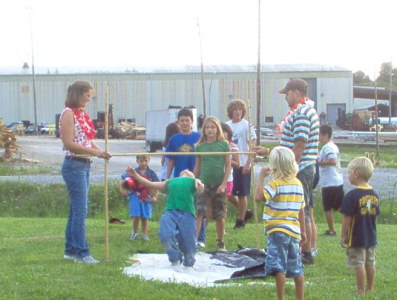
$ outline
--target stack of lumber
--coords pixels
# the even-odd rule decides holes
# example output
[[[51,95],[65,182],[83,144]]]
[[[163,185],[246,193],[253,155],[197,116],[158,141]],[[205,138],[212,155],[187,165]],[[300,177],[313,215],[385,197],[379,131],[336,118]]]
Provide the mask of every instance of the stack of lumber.
[[[146,131],[145,127],[137,125],[136,123],[130,122],[121,122],[116,125],[114,129],[115,133],[118,137],[119,138],[123,139],[144,140]]]
[[[3,123],[2,118],[1,116],[0,118],[0,162],[11,159],[14,155],[16,155],[18,151],[18,147],[17,145],[15,132],[13,132],[11,128],[7,128],[5,124]]]

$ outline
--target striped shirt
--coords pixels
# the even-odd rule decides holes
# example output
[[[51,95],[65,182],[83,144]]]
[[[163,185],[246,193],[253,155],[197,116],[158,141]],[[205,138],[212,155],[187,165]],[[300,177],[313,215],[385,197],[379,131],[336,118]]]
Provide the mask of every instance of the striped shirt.
[[[307,143],[299,162],[299,172],[310,165],[314,165],[318,154],[319,119],[316,110],[306,102],[303,104],[298,106],[298,107],[286,123],[283,129],[281,139],[280,145],[292,149],[296,141],[303,141]]]
[[[301,240],[299,218],[299,210],[305,206],[303,195],[303,188],[301,182],[296,177],[288,182],[282,179],[276,179],[271,181],[264,187],[263,191],[266,202],[264,209],[263,218],[265,229],[265,233],[268,235],[273,232],[279,231]]]

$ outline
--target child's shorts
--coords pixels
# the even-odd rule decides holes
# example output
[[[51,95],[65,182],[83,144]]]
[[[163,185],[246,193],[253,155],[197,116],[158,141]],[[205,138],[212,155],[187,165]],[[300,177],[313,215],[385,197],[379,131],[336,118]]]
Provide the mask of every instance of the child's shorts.
[[[211,186],[213,185],[205,185],[204,193],[197,195],[196,206],[196,211],[197,215],[201,215],[205,216],[207,213],[207,209],[208,203],[210,203],[211,215],[211,219],[216,220],[221,219],[225,217],[226,207],[226,197],[225,193],[216,193],[217,189],[218,189],[219,185]]]
[[[250,194],[251,174],[251,172],[246,173],[248,174],[243,174],[242,171],[243,171],[243,167],[239,167],[241,168],[234,168],[233,171],[233,190],[232,192],[234,196],[249,196]]]
[[[375,246],[371,246],[373,247],[365,248],[356,248],[350,247],[346,249],[347,258],[346,263],[347,261],[347,267],[350,268],[360,268],[366,266],[374,266],[375,264],[375,259],[376,253]]]
[[[324,211],[331,211],[332,209],[337,210],[340,208],[342,201],[344,197],[344,192],[343,185],[339,185],[341,186],[334,186],[326,187],[322,188],[322,193],[323,207]]]
[[[226,196],[232,196],[233,185],[233,181],[228,181],[226,185]]]
[[[277,272],[281,272],[285,274],[287,278],[296,278],[303,275],[303,266],[301,260],[301,254],[299,248],[299,240],[289,235],[282,232],[274,232],[269,234],[267,242],[267,254],[265,262],[265,275],[273,275]]]
[[[129,197],[129,214],[131,218],[136,217],[145,218],[143,219],[148,219],[152,217],[152,205],[150,202],[146,201],[144,202],[139,200],[137,194],[135,193]]]

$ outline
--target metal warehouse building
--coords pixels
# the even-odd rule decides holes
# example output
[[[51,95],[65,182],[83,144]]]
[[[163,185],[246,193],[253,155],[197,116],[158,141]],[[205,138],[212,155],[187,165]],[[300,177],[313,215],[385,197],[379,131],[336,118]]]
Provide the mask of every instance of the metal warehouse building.
[[[198,114],[203,112],[203,97],[200,67],[188,67],[182,70],[174,71],[166,71],[110,73],[62,74],[36,74],[35,78],[37,111],[37,123],[55,123],[55,116],[64,108],[64,101],[68,85],[77,80],[89,80],[95,88],[95,92],[88,110],[92,118],[96,118],[98,112],[104,111],[106,88],[109,87],[109,103],[113,105],[113,112],[114,120],[135,118],[138,124],[145,125],[145,111],[164,109],[171,105],[188,106],[192,105],[198,107]],[[346,69],[334,66],[318,65],[263,65],[261,71],[261,92],[262,96],[261,117],[261,125],[268,126],[274,126],[283,118],[288,109],[284,96],[277,92],[292,78],[299,77],[305,79],[309,86],[309,97],[316,102],[317,110],[331,124],[335,124],[338,114],[338,109],[342,109],[348,112],[352,112],[353,91],[352,72]],[[207,115],[217,116],[220,120],[227,120],[226,108],[230,100],[236,98],[251,100],[251,109],[252,121],[256,123],[256,66],[206,66],[204,74],[205,84],[206,110]],[[6,124],[16,121],[27,120],[34,122],[34,104],[32,75],[26,74],[6,74],[0,76],[0,115]]]

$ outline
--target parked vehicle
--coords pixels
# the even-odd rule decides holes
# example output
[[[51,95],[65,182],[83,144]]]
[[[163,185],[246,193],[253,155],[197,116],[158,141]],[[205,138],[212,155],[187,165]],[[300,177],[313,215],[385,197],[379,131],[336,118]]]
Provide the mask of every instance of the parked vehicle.
[[[36,134],[37,131],[35,126],[33,125],[31,125],[23,131],[25,132],[23,133],[28,134]]]
[[[49,132],[49,125],[44,125],[40,130],[40,134],[48,134]]]
[[[269,128],[263,127],[261,127],[260,130],[262,136],[274,136],[274,135],[273,131]]]
[[[154,152],[157,150],[162,148],[162,143],[165,137],[166,126],[171,123],[177,121],[177,117],[179,110],[183,107],[179,106],[169,106],[169,108],[167,109],[150,111],[146,112],[146,125],[145,123],[146,131],[146,150],[149,152]],[[193,117],[193,131],[197,131],[197,108],[191,106],[186,108],[192,109]]]

